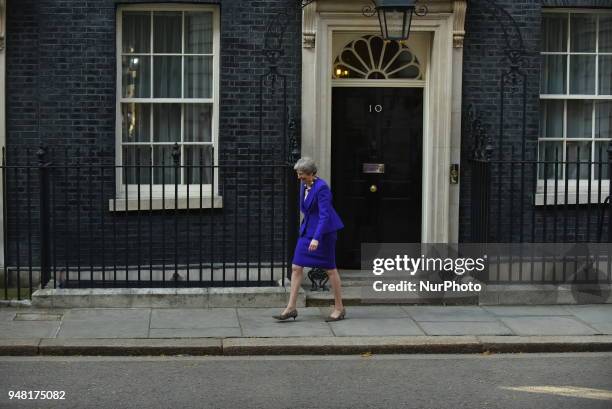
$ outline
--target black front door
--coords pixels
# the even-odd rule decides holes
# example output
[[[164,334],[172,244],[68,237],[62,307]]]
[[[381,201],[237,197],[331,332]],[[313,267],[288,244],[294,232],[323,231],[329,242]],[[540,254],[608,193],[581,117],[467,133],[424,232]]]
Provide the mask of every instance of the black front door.
[[[421,242],[422,154],[423,88],[352,88],[338,87],[333,89],[332,112],[332,187],[335,206],[346,227],[339,234],[337,249],[337,265],[342,268],[360,268],[360,243],[380,243]]]

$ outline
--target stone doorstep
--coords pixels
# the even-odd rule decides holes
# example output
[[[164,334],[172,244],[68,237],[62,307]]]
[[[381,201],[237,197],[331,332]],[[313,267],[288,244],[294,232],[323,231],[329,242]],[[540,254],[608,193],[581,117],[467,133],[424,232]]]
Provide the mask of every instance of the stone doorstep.
[[[287,302],[289,287],[287,282],[285,287],[247,287],[203,288],[101,289],[43,289],[33,293],[31,307],[56,308],[118,307],[201,308],[228,307],[283,307]],[[555,305],[612,303],[612,284],[603,284],[595,287],[587,285],[572,285],[509,284],[507,285],[489,285],[477,296],[458,293],[448,293],[441,296],[421,296],[380,298],[376,297],[364,298],[360,287],[343,287],[343,295],[346,305],[387,305],[391,304],[430,305]],[[298,306],[326,306],[334,302],[331,291],[310,291],[306,284],[300,290]]]
[[[97,308],[110,307],[137,308],[214,308],[227,307],[231,308],[248,307],[282,307],[286,305],[288,294],[288,289],[281,287],[232,287],[218,288],[136,288],[98,289],[41,289],[34,292],[32,298],[32,306],[39,308]],[[301,289],[298,299],[298,307],[305,307],[305,293]]]
[[[255,355],[305,355],[360,354],[368,353],[379,354],[390,354],[483,353],[600,352],[612,351],[612,336],[601,335],[597,336],[404,336],[376,337],[297,337],[275,338],[227,338],[131,339],[32,339],[23,340],[0,339],[0,355],[12,356],[59,355],[65,356],[72,355],[94,356],[98,355],[119,356],[210,355],[240,356]]]

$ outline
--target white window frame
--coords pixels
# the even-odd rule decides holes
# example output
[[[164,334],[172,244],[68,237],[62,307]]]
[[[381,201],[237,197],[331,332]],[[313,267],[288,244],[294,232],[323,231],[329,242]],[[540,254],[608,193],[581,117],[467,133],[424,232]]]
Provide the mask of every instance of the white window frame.
[[[568,19],[568,26],[566,43],[567,47],[566,51],[556,52],[547,52],[540,50],[540,56],[549,55],[595,55],[595,94],[591,95],[570,94],[570,70],[571,58],[568,58],[566,66],[566,94],[540,94],[540,100],[559,100],[564,101],[563,138],[545,138],[538,136],[538,161],[539,157],[540,142],[563,142],[562,161],[566,161],[567,126],[568,100],[592,100],[594,103],[599,100],[612,101],[612,95],[599,95],[599,55],[612,55],[612,51],[603,53],[599,51],[599,35],[595,39],[596,43],[595,52],[571,52],[571,14],[597,14],[601,15],[608,14],[612,16],[612,11],[597,9],[586,9],[548,8],[543,10],[542,14],[566,14]],[[609,194],[609,180],[605,177],[601,178],[601,191],[599,185],[599,179],[595,179],[595,169],[591,170],[591,190],[589,198],[588,179],[582,178],[576,183],[575,179],[568,180],[567,187],[567,204],[591,204],[602,203]],[[566,204],[565,178],[558,179],[556,195],[555,194],[555,179],[541,179],[538,167],[537,174],[537,187],[535,205],[545,205]],[[600,158],[595,158],[595,142],[608,142],[612,138],[595,138],[595,104],[593,110],[592,138],[569,138],[570,142],[591,141],[591,161]],[[602,161],[607,161],[607,153],[602,156]],[[546,198],[544,193],[545,189],[546,183]],[[599,27],[596,33],[599,34]]]
[[[219,95],[220,81],[220,14],[218,5],[168,4],[137,4],[118,6],[116,14],[116,97],[115,162],[117,166],[116,173],[116,200],[109,200],[109,211],[116,211],[156,209],[193,208],[200,208],[200,201],[202,202],[201,208],[222,207],[222,201],[219,195],[218,170],[214,171],[213,184],[179,184],[175,204],[175,185],[172,180],[166,182],[165,189],[160,185],[141,184],[139,189],[137,184],[127,184],[127,190],[122,178],[123,155],[122,142],[122,113],[121,104],[133,102],[140,103],[176,103],[180,104],[195,103],[206,103],[212,106],[211,143],[201,143],[201,145],[213,145],[213,165],[218,164],[218,140],[220,101]],[[212,98],[154,98],[152,85],[150,98],[122,98],[122,27],[123,13],[127,11],[144,11],[148,12],[171,11],[183,11],[212,12],[213,24],[213,44],[212,55],[213,59]],[[181,155],[181,165],[184,165],[184,155]],[[181,55],[184,55],[184,37]],[[153,36],[153,26],[151,26],[151,36]],[[202,192],[202,200],[200,200],[200,188]],[[153,71],[153,60],[151,60],[151,68]],[[153,73],[150,81],[154,80]],[[184,76],[184,67],[181,74]],[[189,201],[186,200],[189,192]],[[152,48],[149,53],[153,55]],[[140,202],[138,199],[140,189]]]

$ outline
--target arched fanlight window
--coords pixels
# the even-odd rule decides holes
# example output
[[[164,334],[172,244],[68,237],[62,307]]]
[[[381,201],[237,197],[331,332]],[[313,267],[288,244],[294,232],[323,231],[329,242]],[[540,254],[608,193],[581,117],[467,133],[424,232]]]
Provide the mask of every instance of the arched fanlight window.
[[[333,79],[404,79],[423,80],[423,75],[419,61],[412,51],[405,45],[397,41],[385,41],[382,37],[374,35],[366,35],[347,44],[342,50],[335,60],[332,75]]]

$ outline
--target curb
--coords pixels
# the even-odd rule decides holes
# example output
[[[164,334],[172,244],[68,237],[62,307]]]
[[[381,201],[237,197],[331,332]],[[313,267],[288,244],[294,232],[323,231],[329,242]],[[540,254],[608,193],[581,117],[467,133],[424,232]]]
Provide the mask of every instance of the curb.
[[[76,355],[91,356],[101,355],[108,356],[214,355],[233,356],[262,355],[342,355],[369,353],[378,354],[454,354],[509,353],[574,352],[612,352],[612,335],[595,335],[593,336],[403,336],[381,337],[298,337],[276,338],[223,338],[131,339],[62,339],[56,338],[34,339],[0,339],[0,356],[72,356]]]

